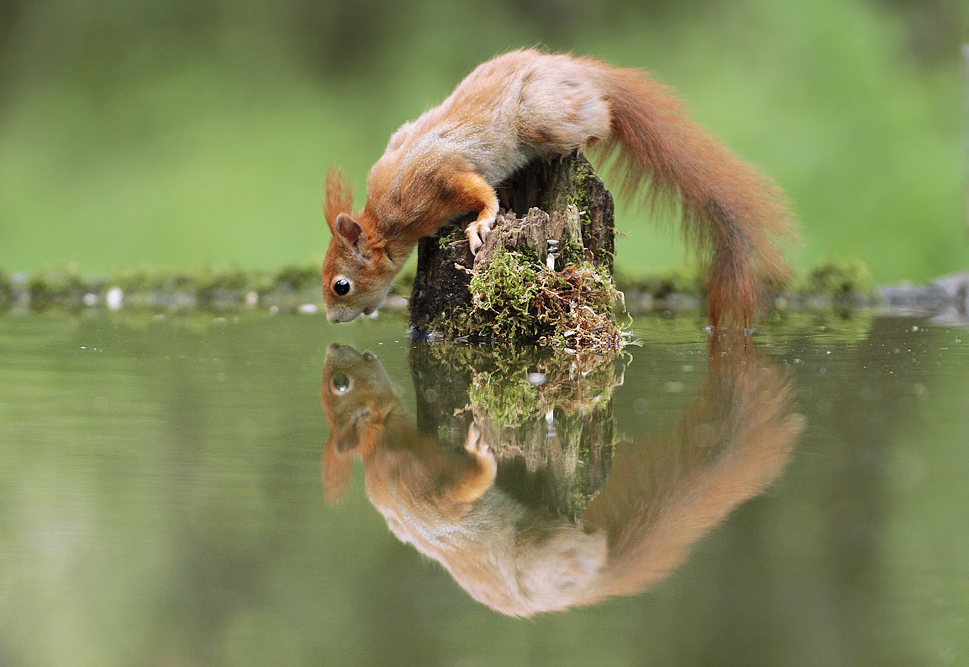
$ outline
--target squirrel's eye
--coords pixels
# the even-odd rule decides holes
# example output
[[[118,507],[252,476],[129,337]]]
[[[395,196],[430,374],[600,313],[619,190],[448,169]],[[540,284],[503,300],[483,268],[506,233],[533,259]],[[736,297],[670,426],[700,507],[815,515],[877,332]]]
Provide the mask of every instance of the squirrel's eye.
[[[351,383],[348,377],[342,373],[338,373],[332,377],[331,385],[335,394],[340,395],[345,394],[350,388]]]
[[[344,296],[348,294],[350,290],[351,286],[349,281],[345,278],[340,277],[333,282],[332,288],[335,293],[340,296]]]

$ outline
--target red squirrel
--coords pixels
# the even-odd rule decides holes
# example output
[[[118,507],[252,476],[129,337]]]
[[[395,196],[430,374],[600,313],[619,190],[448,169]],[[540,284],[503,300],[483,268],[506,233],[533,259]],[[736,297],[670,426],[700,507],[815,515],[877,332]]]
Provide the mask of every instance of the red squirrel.
[[[495,187],[531,160],[589,149],[603,157],[615,153],[614,169],[627,196],[642,189],[644,202],[669,201],[678,208],[687,240],[707,260],[708,304],[710,324],[750,326],[766,283],[783,281],[789,274],[777,244],[794,236],[792,219],[780,190],[686,115],[683,102],[667,88],[640,70],[616,68],[592,58],[550,54],[528,49],[506,53],[477,67],[442,104],[396,130],[368,177],[364,210],[352,214],[353,193],[338,170],[331,167],[326,182],[325,215],[333,235],[321,271],[327,319],[340,323],[373,313],[384,301],[394,279],[420,238],[431,235],[458,214],[478,213],[465,232],[475,253],[492,227],[499,208]]]

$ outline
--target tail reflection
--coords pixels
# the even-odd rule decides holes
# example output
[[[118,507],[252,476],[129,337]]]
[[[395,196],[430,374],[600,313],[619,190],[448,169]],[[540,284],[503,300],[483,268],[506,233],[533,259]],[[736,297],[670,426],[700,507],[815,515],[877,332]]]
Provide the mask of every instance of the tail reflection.
[[[607,480],[577,519],[525,502],[495,482],[507,461],[494,455],[501,448],[494,430],[471,421],[461,447],[449,448],[417,430],[376,357],[338,344],[328,348],[322,377],[322,401],[332,434],[323,452],[323,480],[327,499],[336,500],[349,484],[352,458],[363,460],[367,495],[398,538],[441,563],[474,598],[505,615],[525,616],[596,603],[611,596],[635,594],[670,573],[687,556],[688,548],[739,504],[763,490],[784,469],[802,420],[791,412],[792,390],[780,373],[745,347],[720,343],[713,349],[707,378],[684,409],[678,424],[667,432],[618,449]]]

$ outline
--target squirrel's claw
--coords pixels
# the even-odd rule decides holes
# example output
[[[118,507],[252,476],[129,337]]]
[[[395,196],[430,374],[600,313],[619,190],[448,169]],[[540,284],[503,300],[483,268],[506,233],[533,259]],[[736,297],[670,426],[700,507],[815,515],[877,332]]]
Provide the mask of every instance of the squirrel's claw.
[[[483,245],[490,233],[495,220],[493,217],[489,219],[479,219],[472,222],[467,226],[466,233],[472,254],[476,254]]]

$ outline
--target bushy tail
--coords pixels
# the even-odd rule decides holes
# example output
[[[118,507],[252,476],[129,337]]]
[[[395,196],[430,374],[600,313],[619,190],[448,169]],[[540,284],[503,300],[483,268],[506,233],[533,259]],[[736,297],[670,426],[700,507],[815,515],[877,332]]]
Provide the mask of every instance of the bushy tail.
[[[709,311],[711,324],[748,326],[763,298],[766,285],[781,283],[790,275],[778,244],[795,239],[793,221],[780,189],[688,117],[682,101],[666,87],[634,69],[617,69],[589,59],[588,64],[599,72],[612,112],[611,136],[598,147],[605,153],[615,153],[614,168],[629,196],[648,186],[647,202],[669,202],[679,207],[684,223],[684,235],[708,263]]]
[[[793,394],[789,381],[772,367],[750,355],[732,354],[711,363],[710,375],[676,428],[665,434],[621,451],[603,488],[581,517],[585,527],[606,530],[609,542],[610,564],[591,602],[611,596],[631,594],[670,574],[686,557],[691,546],[743,502],[759,493],[779,475],[789,460],[798,434],[803,430],[803,418],[792,410]]]

